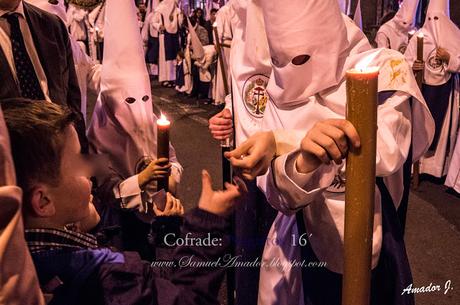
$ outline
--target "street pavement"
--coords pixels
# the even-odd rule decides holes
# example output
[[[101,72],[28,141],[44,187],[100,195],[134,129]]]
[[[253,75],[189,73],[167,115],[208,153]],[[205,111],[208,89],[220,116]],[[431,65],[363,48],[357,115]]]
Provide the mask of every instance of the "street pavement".
[[[446,190],[440,181],[434,181],[422,175],[422,182],[417,190],[412,190],[410,198],[405,239],[414,279],[413,288],[430,287],[437,291],[415,294],[417,305],[460,305],[460,198]],[[212,105],[197,104],[196,100],[177,95],[174,90],[164,88],[153,82],[154,104],[172,121],[171,140],[180,162],[184,168],[179,195],[186,209],[196,206],[201,188],[200,173],[203,168],[208,170],[213,178],[215,188],[221,188],[221,151],[217,141],[213,140],[208,131],[207,120],[223,108]]]

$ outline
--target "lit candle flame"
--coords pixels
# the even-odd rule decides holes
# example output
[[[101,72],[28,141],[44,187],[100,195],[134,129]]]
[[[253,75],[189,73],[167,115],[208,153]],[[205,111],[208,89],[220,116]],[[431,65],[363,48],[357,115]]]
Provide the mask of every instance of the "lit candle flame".
[[[164,114],[161,114],[161,115],[160,119],[157,120],[157,124],[163,126],[170,125],[170,121],[168,120]]]
[[[424,38],[424,36],[423,32],[420,32],[417,36],[420,38]]]
[[[377,67],[369,67],[370,63],[373,61],[378,54],[378,52],[373,52],[373,53],[366,57],[356,64],[355,69],[356,70],[362,72],[366,71],[367,72],[371,72],[375,70],[377,71],[380,69]]]
[[[218,25],[217,22],[218,21],[214,22],[212,26],[215,27],[219,26]]]

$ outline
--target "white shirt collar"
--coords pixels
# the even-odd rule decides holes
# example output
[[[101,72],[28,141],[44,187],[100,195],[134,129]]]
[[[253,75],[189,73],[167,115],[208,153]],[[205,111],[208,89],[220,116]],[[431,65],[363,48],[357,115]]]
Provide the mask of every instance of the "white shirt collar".
[[[20,1],[19,4],[16,9],[12,11],[6,10],[4,10],[0,9],[0,16],[2,16],[8,13],[16,13],[25,18],[23,3],[24,2]]]

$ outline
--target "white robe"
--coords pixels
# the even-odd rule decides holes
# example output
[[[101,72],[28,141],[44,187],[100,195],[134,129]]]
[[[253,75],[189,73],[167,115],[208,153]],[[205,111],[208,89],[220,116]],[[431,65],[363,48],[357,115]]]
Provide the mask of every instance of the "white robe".
[[[457,132],[457,136],[455,148],[454,148],[448,169],[447,176],[445,181],[445,185],[454,189],[458,193],[460,193],[460,133]],[[460,99],[460,77],[457,75],[455,79],[455,83],[454,85],[455,90],[453,93],[453,100],[457,101],[457,104]]]
[[[226,73],[227,79],[227,83],[230,91],[231,82],[231,77],[228,64],[230,55],[230,48],[222,46],[222,44],[231,45],[232,36],[231,21],[231,7],[228,5],[224,5],[218,12],[216,18],[217,29],[221,45],[221,49],[224,68]],[[225,98],[227,94],[231,94],[229,92],[226,94],[224,86],[223,75],[221,67],[220,57],[217,64],[217,71],[215,76],[213,79],[213,94],[214,103],[218,105],[225,103]]]
[[[234,112],[235,123],[236,145],[239,145],[255,132],[260,131],[264,110],[269,98],[266,92],[266,88],[271,71],[269,48],[264,29],[264,21],[261,9],[254,1],[237,0],[231,2],[233,12],[232,17],[233,41],[232,39],[230,58],[229,63],[232,82],[232,95],[233,103],[230,98],[226,100],[226,107]],[[254,107],[254,103],[260,104],[259,111]],[[255,96],[255,89],[258,89],[259,96]]]

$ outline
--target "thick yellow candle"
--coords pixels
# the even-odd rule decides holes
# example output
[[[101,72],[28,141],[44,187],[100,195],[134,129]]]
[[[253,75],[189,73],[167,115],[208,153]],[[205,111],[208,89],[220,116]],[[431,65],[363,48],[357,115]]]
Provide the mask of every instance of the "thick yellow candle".
[[[168,121],[166,117],[162,114],[160,119],[157,122],[157,158],[165,158],[169,159],[169,139],[170,121]],[[158,190],[165,189],[163,190],[168,191],[168,178],[166,178],[158,181]]]
[[[420,32],[417,36],[417,60],[422,61],[423,61],[424,45],[424,36],[423,32]]]
[[[424,55],[423,57],[424,51],[424,35],[421,31],[417,36],[417,60],[419,61],[423,61],[424,59]],[[419,87],[420,88],[421,88],[423,81],[424,70],[420,71],[417,71],[416,76],[417,83]]]
[[[369,305],[370,297],[371,264],[375,189],[376,140],[377,122],[377,113],[378,68],[350,69],[346,74],[347,98],[347,118],[355,127],[360,137],[361,145],[359,149],[350,148],[347,158],[346,167],[346,179],[344,249],[344,269],[342,305]]]

